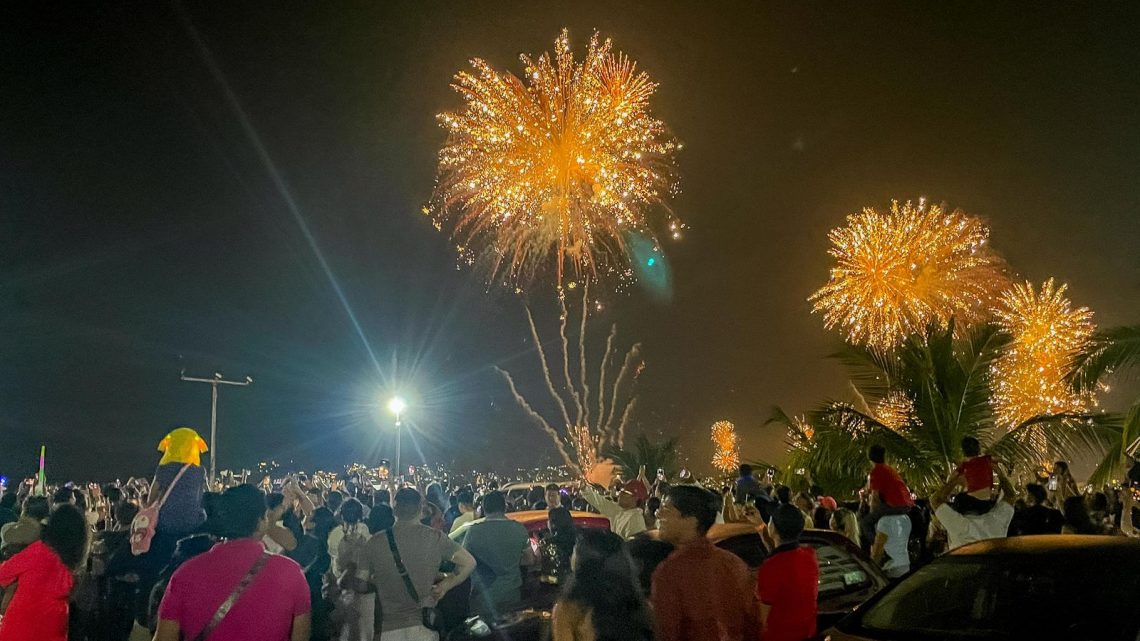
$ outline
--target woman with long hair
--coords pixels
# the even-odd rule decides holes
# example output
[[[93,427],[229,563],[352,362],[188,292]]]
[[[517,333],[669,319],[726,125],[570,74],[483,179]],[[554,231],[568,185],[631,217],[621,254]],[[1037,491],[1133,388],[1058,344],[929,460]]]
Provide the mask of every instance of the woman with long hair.
[[[82,565],[86,555],[88,540],[88,527],[84,513],[71,504],[62,504],[53,511],[43,529],[40,541],[33,543],[0,566],[0,588],[16,583],[16,591],[0,623],[0,641],[66,641],[68,637],[69,595],[73,586],[73,571]]]
[[[854,545],[859,546],[861,534],[858,520],[854,512],[844,507],[840,507],[833,512],[830,517],[830,529],[841,533],[851,541]]]
[[[540,579],[543,583],[551,585],[561,585],[571,573],[571,560],[577,539],[577,531],[570,511],[564,507],[556,507],[548,511],[548,533],[540,542],[541,564],[541,574]]]
[[[1093,521],[1083,497],[1077,495],[1066,498],[1063,503],[1063,513],[1065,521],[1062,531],[1063,534],[1085,534],[1098,535],[1107,533],[1104,526]]]
[[[573,573],[555,607],[553,615],[553,641],[652,641],[653,627],[647,604],[639,585],[633,563],[623,540],[614,533],[604,530],[585,530],[579,533],[572,561]]]

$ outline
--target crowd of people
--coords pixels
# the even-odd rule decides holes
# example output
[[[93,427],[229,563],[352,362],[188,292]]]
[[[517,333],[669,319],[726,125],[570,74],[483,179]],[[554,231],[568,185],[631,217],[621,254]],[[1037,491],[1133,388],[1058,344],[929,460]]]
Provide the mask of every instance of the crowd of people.
[[[206,445],[192,430],[174,431],[159,445],[164,454],[153,480],[50,489],[25,482],[0,497],[0,641],[206,641],[359,641],[430,641],[454,631],[478,636],[479,628],[533,604],[531,592],[542,592],[554,603],[549,622],[554,641],[633,640],[688,641],[746,639],[801,641],[815,636],[819,569],[814,549],[799,542],[805,528],[830,529],[846,537],[894,580],[948,549],[989,538],[1056,533],[1133,534],[1130,493],[1080,492],[1064,461],[1055,464],[1051,478],[1018,487],[972,438],[961,443],[966,458],[941,488],[923,500],[914,496],[881,447],[870,447],[867,484],[855,500],[841,502],[808,485],[798,493],[742,465],[735,483],[700,484],[686,473],[671,481],[663,471],[601,486],[583,480],[535,485],[529,491],[507,494],[495,478],[391,479],[380,482],[351,474],[340,476],[293,474],[252,484],[235,477],[211,486],[198,458]],[[709,529],[726,522],[753,523],[766,548],[766,558],[756,573],[739,557],[709,543]],[[541,511],[538,537],[510,512]],[[580,528],[574,513],[592,512],[610,528]]]

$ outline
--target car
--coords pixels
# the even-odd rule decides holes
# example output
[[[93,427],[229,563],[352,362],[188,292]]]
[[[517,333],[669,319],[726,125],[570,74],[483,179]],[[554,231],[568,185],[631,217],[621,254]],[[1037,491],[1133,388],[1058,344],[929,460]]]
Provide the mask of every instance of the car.
[[[807,529],[801,537],[801,542],[815,549],[819,563],[820,577],[818,604],[818,618],[820,629],[832,625],[888,584],[889,580],[882,572],[860,549],[839,533],[826,530]],[[545,639],[549,634],[550,611],[558,594],[557,589],[539,584],[533,575],[524,579],[523,604],[488,627],[490,637],[523,641]],[[768,555],[757,528],[753,524],[716,524],[707,534],[713,544],[738,556],[755,572]],[[525,524],[535,544],[546,531],[546,511],[508,513],[507,517]],[[608,520],[600,515],[582,512],[572,512],[575,522],[579,528],[608,528]],[[459,639],[475,638],[479,636],[460,631],[448,638]],[[644,536],[656,540],[657,531],[648,531]]]
[[[1063,641],[1134,641],[1140,637],[1140,611],[1132,607],[1132,600],[1140,591],[1140,541],[1123,537],[1063,535],[1044,535],[987,540],[964,546],[918,569],[875,596],[821,635],[826,641],[932,640],[985,639],[989,640],[1044,639]]]

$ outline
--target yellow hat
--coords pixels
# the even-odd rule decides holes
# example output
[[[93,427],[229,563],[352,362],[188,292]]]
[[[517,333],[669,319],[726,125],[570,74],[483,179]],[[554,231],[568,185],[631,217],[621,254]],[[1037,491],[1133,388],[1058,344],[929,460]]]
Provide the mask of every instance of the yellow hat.
[[[209,450],[207,444],[192,428],[181,427],[172,431],[161,440],[157,449],[164,454],[159,464],[178,463],[189,464],[197,466],[201,466],[200,454]]]

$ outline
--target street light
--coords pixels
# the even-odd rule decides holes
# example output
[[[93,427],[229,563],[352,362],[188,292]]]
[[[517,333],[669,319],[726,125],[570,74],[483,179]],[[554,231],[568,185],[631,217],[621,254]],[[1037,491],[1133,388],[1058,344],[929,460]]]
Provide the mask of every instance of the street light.
[[[403,476],[401,465],[402,423],[401,417],[407,406],[405,400],[399,396],[395,396],[390,399],[387,404],[387,408],[391,413],[395,415],[395,425],[397,432],[396,470],[397,476]]]

